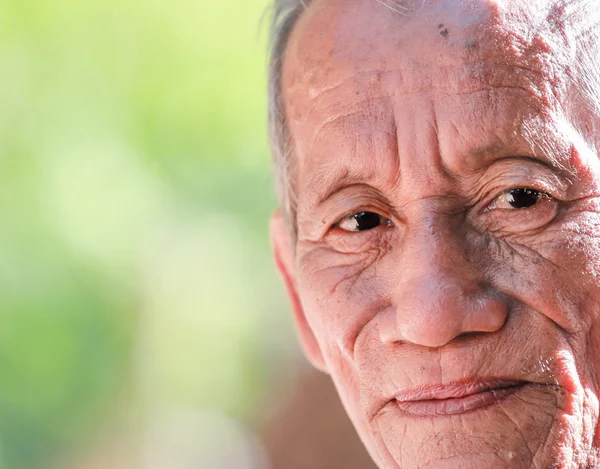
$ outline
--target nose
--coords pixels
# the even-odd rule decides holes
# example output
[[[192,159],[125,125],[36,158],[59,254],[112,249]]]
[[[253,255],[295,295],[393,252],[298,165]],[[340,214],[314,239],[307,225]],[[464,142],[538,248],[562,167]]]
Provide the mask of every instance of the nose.
[[[443,226],[439,224],[435,227],[431,226],[427,230],[407,231],[403,248],[400,253],[401,261],[394,264],[405,266],[400,273],[392,276],[398,279],[392,292],[393,307],[383,313],[379,331],[382,342],[406,342],[430,348],[436,348],[446,345],[458,337],[476,333],[488,333],[497,331],[503,327],[508,313],[508,305],[505,298],[484,282],[480,260],[469,261],[469,248],[463,238],[448,225]]]

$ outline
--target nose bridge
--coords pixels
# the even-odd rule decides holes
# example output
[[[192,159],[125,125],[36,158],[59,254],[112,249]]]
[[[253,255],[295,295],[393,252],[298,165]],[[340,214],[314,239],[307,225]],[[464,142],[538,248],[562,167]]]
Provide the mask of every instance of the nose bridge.
[[[481,280],[476,277],[477,267],[471,262],[462,227],[448,215],[437,215],[433,214],[423,218],[407,230],[407,237],[404,252],[410,267],[406,272],[404,285],[400,287],[404,298],[414,298],[416,305],[412,301],[398,304],[398,310],[418,307],[429,310],[436,306],[439,310],[437,316],[444,315],[451,319],[452,313],[449,308],[454,301],[466,301],[468,296],[472,296],[480,286]],[[455,320],[459,319],[455,313]],[[424,303],[429,299],[429,304]]]
[[[453,272],[462,275],[450,276],[464,284],[471,275],[471,258],[467,244],[463,227],[459,220],[451,215],[433,213],[422,216],[408,227],[405,238],[404,255],[408,257],[407,261],[413,267],[412,272],[407,272],[415,276],[423,275],[430,277],[437,275],[448,275]]]
[[[461,221],[448,215],[429,215],[407,226],[402,253],[402,269],[393,293],[394,317],[391,327],[382,327],[382,338],[386,341],[403,341],[429,347],[441,347],[461,335],[472,332],[491,332],[500,329],[506,320],[507,307],[503,299],[486,286],[482,274],[482,266],[472,262]]]

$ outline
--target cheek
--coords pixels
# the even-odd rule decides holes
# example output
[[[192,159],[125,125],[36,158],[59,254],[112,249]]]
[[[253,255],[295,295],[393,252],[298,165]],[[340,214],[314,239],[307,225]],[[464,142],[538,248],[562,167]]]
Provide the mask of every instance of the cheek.
[[[352,361],[354,345],[361,332],[378,313],[388,307],[388,303],[384,280],[379,274],[377,267],[382,256],[380,250],[358,254],[347,254],[333,253],[324,249],[311,252],[302,259],[302,265],[313,266],[309,269],[301,270],[298,279],[298,286],[303,307],[308,321],[324,353],[326,360],[335,360],[337,355],[342,355],[347,360]]]
[[[598,316],[597,304],[600,299],[600,218],[597,213],[586,212],[568,216],[554,227],[550,227],[536,237],[526,236],[494,240],[490,242],[492,284],[501,291],[527,305],[536,311],[546,316],[567,332],[572,334],[588,332]]]
[[[316,337],[324,357],[329,372],[348,415],[362,437],[368,437],[368,427],[363,406],[361,388],[362,373],[354,358],[354,348],[359,335],[364,334],[372,320],[379,312],[387,307],[381,278],[377,274],[377,255],[343,255],[322,250],[311,253],[302,259],[302,264],[314,266],[309,270],[302,271],[298,278],[298,285],[307,320]],[[320,265],[329,267],[313,268]]]

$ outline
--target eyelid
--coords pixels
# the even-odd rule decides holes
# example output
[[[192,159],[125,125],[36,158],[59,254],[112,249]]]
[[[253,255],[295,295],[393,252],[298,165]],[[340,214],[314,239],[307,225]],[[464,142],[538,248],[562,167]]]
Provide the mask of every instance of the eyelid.
[[[552,168],[538,160],[525,157],[516,158],[512,157],[495,162],[481,177],[486,181],[479,186],[473,200],[478,200],[486,205],[504,190],[515,188],[529,188],[548,193],[558,200],[566,200],[568,192],[573,183],[563,175],[558,173]]]
[[[520,189],[527,189],[535,191],[540,194],[541,198],[548,199],[553,201],[557,201],[558,199],[548,192],[532,187],[513,187],[504,190],[498,194],[483,208],[482,212],[488,212],[495,209],[491,206],[495,204],[499,198],[506,195],[510,191]],[[516,208],[515,208],[512,210],[521,210]],[[510,210],[509,208],[505,210]]]
[[[520,182],[516,181],[509,185],[504,185],[500,188],[496,189],[490,189],[487,196],[482,200],[482,209],[478,212],[483,213],[489,211],[489,206],[501,196],[511,190],[518,189],[530,189],[539,192],[556,201],[564,201],[566,198],[566,187],[557,188],[541,178],[536,178],[538,179]]]
[[[327,230],[329,230],[346,218],[352,215],[363,212],[373,212],[385,219],[393,219],[395,214],[390,204],[385,198],[371,194],[362,194],[351,194],[346,197],[331,202],[328,206],[321,220],[322,225],[327,227]]]
[[[393,212],[393,206],[387,197],[377,188],[367,184],[362,183],[353,184],[337,189],[331,197],[319,204],[311,205],[309,208],[310,213],[314,214],[315,212],[322,213],[319,217],[322,225],[326,225],[329,228],[344,217],[363,211],[372,211],[390,219]]]

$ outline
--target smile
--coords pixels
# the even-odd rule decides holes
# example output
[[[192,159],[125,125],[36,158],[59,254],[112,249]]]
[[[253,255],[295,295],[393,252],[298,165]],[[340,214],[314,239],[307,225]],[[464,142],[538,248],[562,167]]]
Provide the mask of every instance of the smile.
[[[496,404],[521,390],[527,383],[523,381],[516,381],[499,380],[486,382],[478,381],[472,381],[440,386],[423,387],[412,389],[397,396],[396,401],[398,408],[405,413],[415,416],[436,416],[462,414]]]

